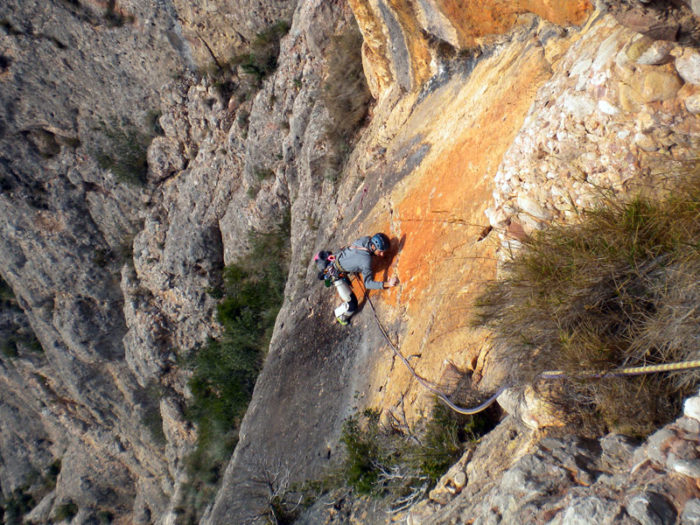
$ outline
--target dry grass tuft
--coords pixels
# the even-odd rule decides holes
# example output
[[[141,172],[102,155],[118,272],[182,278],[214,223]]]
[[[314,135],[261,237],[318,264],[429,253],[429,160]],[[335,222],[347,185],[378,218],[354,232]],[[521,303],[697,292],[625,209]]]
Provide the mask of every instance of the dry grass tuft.
[[[679,184],[665,197],[638,196],[622,201],[607,197],[595,209],[581,213],[576,224],[555,226],[534,234],[523,242],[522,249],[505,264],[505,278],[491,284],[476,302],[476,324],[490,328],[495,336],[494,357],[507,373],[512,384],[539,383],[538,375],[547,370],[562,370],[568,375],[562,388],[555,389],[550,401],[564,406],[573,419],[593,432],[612,430],[638,435],[647,434],[676,415],[683,397],[693,391],[700,378],[700,372],[677,372],[634,377],[594,379],[580,377],[582,372],[700,359],[700,169],[678,176]]]
[[[329,115],[329,122],[326,128],[326,137],[332,148],[326,160],[325,177],[336,181],[351,149],[355,134],[367,115],[371,96],[364,74],[361,51],[363,38],[356,24],[351,24],[341,33],[332,37],[326,56],[328,71],[322,87],[322,98]]]

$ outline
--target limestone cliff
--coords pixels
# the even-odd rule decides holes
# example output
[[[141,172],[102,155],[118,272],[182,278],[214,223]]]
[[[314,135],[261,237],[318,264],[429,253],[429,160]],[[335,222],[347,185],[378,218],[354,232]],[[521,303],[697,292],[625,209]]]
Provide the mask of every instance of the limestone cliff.
[[[601,186],[623,193],[652,176],[659,165],[694,157],[697,144],[697,117],[693,107],[694,83],[686,81],[685,58],[695,53],[691,48],[645,36],[619,23],[620,12],[583,4],[568,12],[512,15],[506,33],[479,40],[477,49],[455,42],[448,47],[427,37],[418,12],[412,20],[395,4],[351,2],[365,39],[363,57],[371,89],[377,98],[371,119],[352,155],[339,190],[339,222],[328,226],[318,246],[339,245],[359,232],[388,231],[400,248],[384,275],[397,272],[403,284],[376,297],[379,318],[421,376],[439,384],[451,368],[469,371],[485,392],[500,385],[499,371],[487,369],[488,342],[468,327],[469,300],[496,271],[497,254],[507,251],[513,231],[528,233],[591,203]],[[306,479],[334,460],[342,420],[356,408],[379,407],[410,419],[419,417],[431,397],[390,352],[367,305],[349,333],[323,325],[331,307],[323,290],[314,291],[313,270],[308,270],[305,282],[289,282],[290,299],[281,314],[270,354],[242,429],[241,439],[208,522],[221,524],[230,516],[252,517],[268,504],[270,494],[263,481],[273,472],[289,472],[296,481]],[[541,467],[543,479],[552,472],[537,449],[538,435],[513,428],[508,417],[467,466],[467,483],[463,497],[441,510],[452,497],[446,488],[429,507],[402,516],[413,523],[480,521],[585,520],[586,509],[600,505],[600,519],[640,519],[655,506],[654,496],[644,493],[635,480],[599,500],[554,497],[542,504],[547,487],[535,482],[523,498],[527,480]],[[542,446],[548,455],[554,446],[556,458],[581,455],[588,446],[595,448],[586,471],[625,477],[636,444],[611,452],[615,460],[600,455],[615,438],[598,445],[559,440]],[[308,522],[374,522],[386,519],[362,504],[356,510],[307,515]],[[535,428],[548,423],[535,405],[514,406],[503,396],[502,405]],[[667,511],[679,516],[698,491],[684,489]],[[673,472],[666,461],[653,455],[654,467]],[[678,423],[679,427],[697,428],[692,418]],[[500,454],[493,467],[487,460],[496,448]],[[535,519],[530,501],[540,512]],[[634,458],[644,460],[644,448]]]
[[[622,194],[641,181],[652,181],[660,166],[698,157],[700,73],[695,2],[674,2],[661,16],[654,2],[404,0],[326,0],[222,2],[20,1],[0,4],[0,158],[0,274],[13,290],[0,312],[0,332],[10,344],[1,355],[0,490],[6,502],[28,492],[38,498],[24,510],[36,524],[65,517],[73,522],[176,523],[182,519],[188,460],[198,434],[185,412],[191,395],[184,358],[221,333],[212,291],[221,284],[222,270],[249,250],[248,231],[267,231],[291,212],[290,276],[268,354],[240,433],[240,439],[204,523],[243,523],[265,514],[271,498],[265,475],[283,471],[292,483],[315,478],[342,453],[338,440],[343,419],[358,409],[373,407],[417,420],[432,400],[390,351],[367,303],[348,330],[332,324],[333,295],[318,282],[309,258],[320,248],[338,248],[360,234],[387,231],[398,250],[380,275],[399,274],[401,286],[372,296],[379,319],[421,376],[438,384],[454,369],[470,374],[475,387],[487,392],[500,384],[499,371],[488,367],[488,339],[468,326],[470,299],[497,270],[497,260],[517,238],[589,205],[601,185]],[[698,398],[689,399],[683,417],[642,445],[613,435],[598,441],[567,437],[541,440],[542,413],[531,404],[515,404],[507,393],[499,401],[509,416],[451,471],[432,497],[399,517],[411,523],[586,520],[652,523],[654,514],[698,520]],[[362,34],[362,63],[373,102],[358,134],[338,140],[329,92],[337,38],[356,29]],[[241,64],[258,34],[280,20],[291,23],[272,73],[255,81]],[[337,515],[312,506],[302,522],[373,522],[389,518],[357,502]],[[456,491],[454,481],[460,468],[467,478]]]
[[[78,508],[77,522],[88,521],[101,513],[131,522],[160,521],[174,504],[173,496],[182,458],[178,445],[192,432],[171,422],[182,420],[182,380],[157,380],[174,357],[168,353],[181,335],[169,332],[168,319],[155,309],[149,290],[143,286],[130,295],[141,252],[133,237],[153,224],[148,212],[155,184],[146,184],[146,177],[157,180],[163,174],[146,172],[146,149],[153,136],[169,131],[175,115],[165,115],[160,128],[161,96],[177,102],[177,88],[163,90],[163,85],[188,86],[187,73],[206,66],[188,32],[188,18],[172,2],[12,1],[0,5],[0,165],[2,222],[0,275],[12,288],[13,301],[24,313],[3,334],[18,339],[2,359],[2,463],[0,478],[3,501],[16,501],[22,493],[42,497],[30,519],[47,523],[59,508]],[[206,230],[207,252],[189,265],[218,266],[223,258],[218,230]],[[212,300],[200,289],[195,300],[203,301],[188,339],[202,340],[213,328],[201,326],[201,318],[211,322]],[[235,41],[234,28],[250,38],[266,19],[240,19],[215,35],[218,42]],[[288,16],[295,4],[281,1],[272,7],[249,1],[250,10],[275,20]],[[202,133],[214,116],[208,99],[196,99],[204,110],[191,109],[193,132]],[[202,137],[195,135],[183,154],[195,157]],[[173,297],[171,312],[182,301]],[[38,340],[43,351],[37,351],[32,342]]]

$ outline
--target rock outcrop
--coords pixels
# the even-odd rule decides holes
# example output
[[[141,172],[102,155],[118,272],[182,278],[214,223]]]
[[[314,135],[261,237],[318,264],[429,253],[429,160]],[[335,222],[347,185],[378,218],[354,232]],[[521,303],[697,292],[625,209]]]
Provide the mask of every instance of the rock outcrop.
[[[384,73],[367,75],[380,80],[371,89],[379,98],[370,123],[350,160],[346,179],[337,190],[347,204],[336,234],[388,230],[400,247],[391,265],[403,281],[398,290],[382,293],[377,315],[422,377],[439,379],[446,359],[459,369],[473,371],[473,378],[486,392],[500,385],[498,370],[488,369],[488,345],[467,326],[469,296],[495,274],[499,252],[504,254],[515,234],[525,234],[592,203],[601,186],[622,194],[652,180],[659,166],[692,158],[697,147],[697,118],[685,102],[695,88],[679,74],[677,58],[695,52],[681,43],[653,40],[621,25],[610,13],[592,12],[583,27],[564,29],[540,18],[523,16],[509,34],[490,41],[478,56],[468,55],[450,63],[450,70],[413,92],[413,72],[402,85],[399,74],[380,67],[382,62],[395,65],[386,40],[372,50],[364,48],[365,63]],[[243,427],[242,437],[208,522],[218,523],[231,515],[250,516],[270,503],[259,481],[272,464],[304,480],[335,456],[342,415],[348,414],[347,389],[357,390],[354,407],[377,406],[416,417],[430,398],[387,347],[369,310],[356,322],[362,331],[341,338],[332,331],[324,335],[316,329],[319,298],[306,305],[287,303],[268,360]],[[500,469],[487,469],[483,479],[511,471],[513,490],[540,465],[545,479],[550,465],[588,452],[584,443],[566,438],[555,446],[568,450],[550,461],[543,455],[503,455]],[[567,519],[593,504],[608,512],[604,501],[552,500],[548,518]],[[426,522],[489,519],[490,507],[485,502],[483,508],[468,507],[456,519],[453,506],[440,515],[423,515]],[[512,519],[531,519],[519,493],[510,497],[504,487],[494,489],[494,498],[504,495]],[[354,4],[365,37],[383,34],[377,17],[368,16],[369,4]],[[297,371],[303,362],[324,363],[324,374],[305,377]],[[501,428],[475,454],[489,455],[507,432]],[[481,501],[478,482],[467,481],[465,500]],[[549,421],[545,414],[521,414],[536,428]],[[339,513],[335,519],[374,520],[364,510],[351,518]],[[537,446],[538,439],[530,435],[519,454]],[[629,468],[623,460],[610,475],[621,475]],[[305,428],[288,424],[287,418],[305,420]],[[601,460],[599,452],[591,455],[591,472]],[[685,503],[680,502],[668,511],[682,514]],[[654,143],[643,150],[635,141],[648,139]],[[403,61],[405,73],[419,70],[409,62]],[[481,469],[481,460],[471,459],[469,468]],[[568,476],[567,467],[559,465],[561,476]],[[267,467],[252,459],[266,457]],[[345,355],[348,343],[356,354]],[[281,383],[286,370],[294,374]],[[327,380],[339,382],[334,391]],[[293,335],[301,325],[303,337]],[[535,399],[525,410],[538,407]],[[320,345],[309,346],[310,336]]]
[[[99,152],[113,154],[114,138],[123,136],[119,129],[142,130],[158,102],[158,91],[164,81],[183,70],[191,62],[177,36],[174,15],[161,4],[121,6],[86,2],[4,2],[0,9],[2,127],[0,132],[2,235],[0,273],[11,286],[33,332],[40,342],[44,352],[3,358],[3,410],[15,413],[3,423],[2,493],[6,497],[37,482],[57,459],[64,459],[55,491],[47,496],[57,506],[73,502],[79,506],[84,517],[99,511],[101,501],[116,514],[132,512],[137,479],[148,489],[139,512],[161,513],[169,490],[162,449],[138,423],[144,408],[143,388],[127,368],[122,340],[127,330],[122,310],[124,301],[119,284],[119,269],[128,253],[131,236],[138,231],[144,191],[123,182],[98,165]]]
[[[177,523],[197,430],[186,416],[190,374],[182,359],[222,332],[214,313],[223,269],[249,251],[249,231],[269,231],[289,213],[292,233],[289,277],[269,352],[241,429],[239,442],[203,523],[241,523],[263,516],[270,506],[270,481],[303,482],[319,475],[342,454],[338,440],[344,418],[364,406],[399,412],[411,422],[419,418],[432,399],[387,346],[379,321],[421,377],[438,384],[456,369],[484,392],[500,387],[501,373],[489,364],[487,335],[468,327],[470,300],[497,271],[498,259],[524,235],[591,205],[601,187],[620,194],[657,181],[662,167],[698,157],[700,85],[696,2],[679,2],[661,17],[655,2],[508,2],[363,0],[160,2],[22,1],[0,4],[0,274],[14,292],[0,312],[0,335],[13,342],[0,355],[0,490],[6,501],[29,492],[36,498],[26,519],[39,523],[71,515],[74,524],[106,519],[127,523]],[[641,444],[613,434],[593,441],[555,433],[542,440],[548,417],[510,393],[500,398],[509,415],[448,473],[429,499],[400,516],[411,523],[541,521],[696,522],[698,517],[697,397],[686,402],[685,415]],[[377,275],[399,274],[400,287],[371,295],[347,330],[331,324],[334,295],[318,283],[310,258],[320,248],[338,249],[356,236],[382,230],[391,236],[395,251]],[[357,136],[332,134],[335,116],[326,96],[335,59],[330,50],[357,26],[362,35],[362,61],[373,102]],[[259,33],[281,20],[291,22],[272,73],[255,79],[231,58],[244,55]],[[341,523],[346,515],[324,513],[321,505],[308,511],[307,522]],[[349,505],[356,521],[367,521],[366,507]]]
[[[700,460],[696,446],[699,427],[697,405],[699,397],[695,396],[686,401],[684,414],[676,422],[661,429],[642,444],[625,436],[610,434],[599,440],[582,439],[574,437],[539,437],[531,431],[524,431],[508,417],[485,438],[462,470],[468,480],[465,487],[456,495],[452,492],[447,503],[436,498],[418,505],[405,518],[408,523],[451,523],[473,519],[475,523],[503,522],[592,523],[692,523],[698,519],[698,498],[700,491],[697,483]],[[493,455],[489,451],[497,447],[503,454]]]

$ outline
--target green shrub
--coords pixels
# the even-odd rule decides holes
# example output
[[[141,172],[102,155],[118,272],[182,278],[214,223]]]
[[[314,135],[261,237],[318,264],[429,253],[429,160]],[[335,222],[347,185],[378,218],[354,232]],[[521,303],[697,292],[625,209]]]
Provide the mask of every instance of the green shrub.
[[[110,524],[114,522],[114,515],[112,512],[108,511],[99,511],[97,514],[97,518],[100,524],[106,525]]]
[[[272,169],[266,168],[256,167],[253,171],[254,179],[250,186],[248,187],[247,194],[250,199],[255,199],[259,193],[262,188],[262,182],[267,179],[272,178],[276,175]]]
[[[60,459],[57,459],[50,465],[48,470],[43,479],[43,488],[47,493],[55,489],[58,477],[61,471],[62,463]]]
[[[344,424],[341,440],[345,447],[347,458],[344,465],[345,479],[347,484],[361,494],[375,494],[382,491],[378,484],[380,472],[391,467],[393,448],[384,444],[382,439],[386,436],[379,424],[379,413],[372,411],[363,412],[364,420],[364,425],[361,425],[361,419],[356,416],[349,418]]]
[[[0,354],[9,358],[17,358],[20,354],[20,350],[24,350],[32,352],[39,353],[44,351],[37,337],[26,320],[22,322],[14,322],[3,331],[5,336],[0,342]],[[22,311],[11,287],[0,277],[0,311],[15,312],[21,313]]]
[[[54,515],[54,520],[57,521],[71,520],[78,514],[79,508],[77,504],[72,501],[65,502],[67,503],[62,504],[56,508]]]
[[[4,279],[0,278],[0,304],[16,304],[16,298],[14,293],[12,289],[9,285]]]
[[[35,498],[25,489],[17,489],[8,497],[2,500],[0,507],[0,512],[4,525],[20,525],[24,522],[23,518],[36,504]]]
[[[160,402],[163,396],[163,390],[161,385],[157,381],[152,381],[141,391],[137,393],[137,399],[142,408],[141,417],[141,422],[149,431],[155,442],[162,445],[166,444],[166,437],[163,430],[163,421],[160,409]]]
[[[217,61],[210,67],[199,72],[200,74],[209,78],[213,86],[218,88],[223,98],[227,100],[235,94],[240,102],[247,100],[262,86],[262,81],[276,70],[280,46],[280,40],[290,29],[289,22],[279,21],[256,35],[255,39],[249,44],[243,53],[233,56],[230,60],[223,62]],[[235,76],[235,72],[239,67],[251,81],[248,86],[245,81],[239,85],[232,80]],[[239,119],[239,126],[247,128],[247,113],[244,118],[246,126]]]
[[[156,133],[152,126],[147,126],[143,129],[137,125],[124,121],[113,119],[109,125],[102,122],[98,128],[102,135],[102,144],[93,150],[93,154],[100,168],[111,171],[118,179],[129,184],[142,186],[146,184],[148,171],[147,154],[147,149]]]
[[[360,416],[356,415],[345,421],[340,441],[345,445],[346,458],[341,468],[340,479],[358,493],[387,498],[390,506],[394,507],[415,502],[427,492],[463,454],[466,448],[493,427],[494,423],[489,413],[483,413],[472,416],[461,416],[436,400],[429,419],[412,429],[380,425],[379,412],[367,410]]]
[[[4,498],[0,497],[0,522],[9,525],[20,525],[25,523],[24,516],[31,511],[42,498],[51,491],[55,489],[57,479],[61,469],[61,460],[59,459],[53,462],[43,476],[38,472],[34,472],[28,476],[25,486],[17,489],[8,497]]]
[[[254,170],[254,174],[257,180],[263,181],[267,179],[275,177],[275,171],[269,168],[257,167]]]
[[[494,334],[493,358],[507,373],[510,384],[536,384],[544,397],[592,434],[611,430],[644,436],[676,415],[683,397],[691,392],[700,377],[698,372],[672,373],[633,377],[593,379],[581,375],[588,371],[605,371],[624,366],[637,366],[689,360],[700,357],[697,343],[700,333],[700,242],[700,176],[691,174],[666,198],[640,196],[625,200],[604,199],[595,209],[581,213],[575,224],[555,225],[524,240],[521,248],[505,265],[505,277],[487,287],[476,301],[476,324],[490,328]],[[543,382],[538,375],[547,370],[563,370],[567,376],[563,383]]]
[[[249,125],[250,112],[246,110],[241,110],[238,114],[237,120],[238,124],[242,129],[247,130]]]
[[[223,336],[218,340],[212,340],[192,356],[190,362],[193,372],[189,383],[193,398],[187,409],[187,417],[197,424],[198,438],[196,450],[188,459],[188,470],[190,477],[190,489],[182,505],[183,513],[199,513],[213,496],[223,469],[237,442],[239,425],[249,403],[258,374],[262,366],[277,315],[282,304],[287,272],[289,221],[285,221],[279,229],[271,233],[253,233],[250,238],[251,250],[247,256],[224,270],[223,297],[218,306],[218,319],[223,327]]]
[[[21,348],[33,353],[42,353],[43,351],[41,344],[32,330],[28,326],[20,325],[15,327],[15,332],[0,342],[0,351],[5,357],[12,358],[19,357]]]
[[[493,428],[494,424],[487,412],[482,413],[471,416],[464,416],[456,413],[442,403],[436,401],[432,412],[432,416],[428,421],[422,434],[419,446],[410,447],[408,454],[416,464],[421,473],[429,478],[432,484],[436,483],[449,468],[453,464],[461,457],[465,450],[465,443],[473,443]]]
[[[280,39],[289,32],[290,27],[289,23],[283,21],[279,21],[258,34],[251,44],[247,53],[238,56],[233,59],[233,63],[242,67],[243,71],[254,78],[259,87],[265,78],[275,71],[277,67],[277,63],[280,47]]]
[[[8,358],[15,358],[19,356],[19,354],[16,342],[13,338],[9,338],[0,342],[0,351],[2,355]]]
[[[249,199],[254,200],[257,196],[261,189],[261,187],[259,183],[254,183],[249,186],[249,187],[247,191],[247,195]]]

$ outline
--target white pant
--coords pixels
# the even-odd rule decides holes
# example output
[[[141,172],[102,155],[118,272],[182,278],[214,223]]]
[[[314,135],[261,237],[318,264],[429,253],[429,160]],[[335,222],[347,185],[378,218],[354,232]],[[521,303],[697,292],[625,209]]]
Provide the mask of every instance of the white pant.
[[[339,279],[334,282],[334,285],[340,297],[345,302],[337,307],[334,312],[336,317],[345,320],[349,319],[354,312],[357,306],[357,301],[348,283],[343,279]]]

